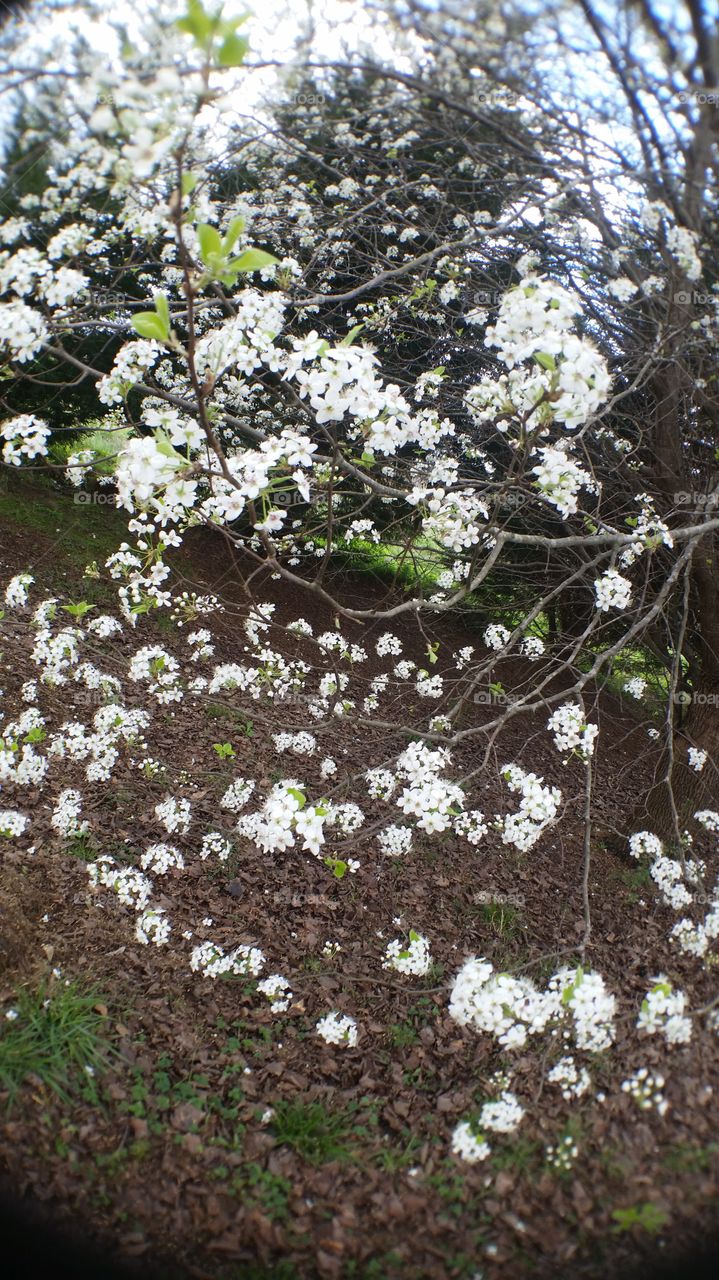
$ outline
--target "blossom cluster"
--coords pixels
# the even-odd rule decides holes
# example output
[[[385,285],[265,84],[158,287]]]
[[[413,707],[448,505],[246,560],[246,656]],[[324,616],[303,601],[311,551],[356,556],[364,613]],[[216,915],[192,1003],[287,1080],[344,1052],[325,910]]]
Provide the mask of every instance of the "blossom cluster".
[[[576,703],[566,703],[556,709],[550,717],[547,726],[554,736],[555,745],[560,752],[577,752],[583,760],[588,760],[594,753],[594,741],[599,731],[598,726],[586,723],[583,709]]]

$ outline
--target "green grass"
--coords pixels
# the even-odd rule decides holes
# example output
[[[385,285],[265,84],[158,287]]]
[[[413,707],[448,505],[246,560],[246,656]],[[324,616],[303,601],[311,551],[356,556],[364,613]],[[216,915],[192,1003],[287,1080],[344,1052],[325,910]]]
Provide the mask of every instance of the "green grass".
[[[113,475],[116,467],[116,455],[127,443],[134,433],[122,423],[120,414],[111,412],[103,419],[92,419],[83,424],[77,433],[59,435],[55,434],[50,443],[48,456],[50,461],[64,467],[70,454],[76,454],[84,450],[91,451],[94,455],[93,471],[105,476]]]
[[[522,933],[521,914],[513,905],[497,901],[482,904],[480,914],[482,918],[497,936],[503,939],[516,938]]]
[[[209,703],[205,709],[205,714],[209,719],[228,720],[235,726],[237,731],[243,735],[249,737],[253,736],[254,730],[254,725],[252,720],[237,709],[226,705],[215,703]]]
[[[420,539],[414,542],[409,551],[403,543],[394,543],[389,540],[377,544],[357,537],[347,547],[335,550],[332,556],[332,573],[343,577],[347,574],[358,574],[370,576],[392,585],[403,587],[407,590],[434,591],[437,578],[445,566],[446,553],[436,545]],[[314,539],[317,546],[324,546],[324,540],[319,536]]]
[[[624,900],[630,905],[634,905],[645,898],[653,883],[649,868],[645,866],[621,868],[616,877],[618,883],[624,886],[623,893]]]
[[[286,1101],[282,1100],[275,1105],[271,1126],[278,1143],[290,1147],[309,1163],[315,1165],[334,1160],[346,1160],[351,1158],[352,1152],[348,1144],[352,1131],[352,1120],[345,1111],[332,1112],[319,1102]]]
[[[619,1208],[614,1210],[611,1215],[614,1222],[613,1231],[619,1233],[639,1229],[653,1235],[659,1233],[669,1220],[669,1216],[664,1210],[650,1202],[646,1202],[641,1204],[623,1209]]]
[[[531,1176],[538,1172],[541,1164],[541,1148],[540,1144],[525,1137],[519,1136],[501,1147],[494,1150],[491,1157],[493,1166],[498,1169],[510,1169],[526,1176]]]
[[[388,1174],[394,1174],[414,1164],[418,1158],[423,1144],[423,1139],[404,1128],[401,1135],[402,1142],[389,1143],[376,1153],[375,1159],[378,1167]]]
[[[6,478],[0,489],[0,518],[14,525],[26,534],[31,549],[33,531],[52,539],[55,546],[51,567],[55,567],[58,554],[73,570],[82,572],[87,564],[94,560],[101,564],[127,537],[127,515],[120,512],[110,503],[75,503],[71,495],[56,491],[47,475],[33,476],[31,480],[13,474],[10,485]],[[29,568],[33,568],[33,551],[29,550]]]
[[[10,1106],[27,1077],[31,1076],[62,1097],[67,1098],[72,1083],[86,1083],[90,1077],[85,1069],[101,1070],[113,1050],[106,1033],[106,1017],[100,1012],[101,998],[97,991],[82,989],[72,981],[68,986],[39,987],[36,991],[21,991],[13,1006],[19,1016],[14,1020],[3,1019],[0,1028],[0,1087],[8,1092]]]
[[[644,647],[622,649],[599,676],[599,681],[606,690],[621,698],[626,709],[634,712],[638,718],[663,716],[669,691],[670,677],[668,670]],[[623,689],[629,679],[637,677],[646,681],[647,687],[641,698],[636,700]],[[578,663],[581,670],[589,670],[598,655],[599,649],[589,648],[580,657]]]
[[[288,1259],[281,1258],[267,1266],[262,1263],[238,1263],[222,1269],[217,1275],[217,1280],[299,1280],[299,1275],[294,1264]]]
[[[231,1182],[232,1191],[242,1196],[243,1201],[254,1202],[271,1221],[282,1221],[288,1217],[288,1208],[289,1196],[292,1189],[291,1184],[286,1178],[272,1173],[256,1163],[251,1163],[238,1170]]]
[[[672,1144],[662,1162],[666,1168],[676,1172],[685,1173],[707,1173],[719,1158],[719,1143],[713,1142],[703,1147],[680,1143]]]

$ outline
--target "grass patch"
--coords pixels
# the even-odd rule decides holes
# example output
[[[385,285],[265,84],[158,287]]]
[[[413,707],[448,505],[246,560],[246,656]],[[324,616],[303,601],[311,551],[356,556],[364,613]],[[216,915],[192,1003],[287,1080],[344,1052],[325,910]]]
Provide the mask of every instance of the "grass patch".
[[[115,475],[118,452],[123,449],[135,433],[126,426],[122,425],[119,414],[109,414],[106,419],[93,419],[84,424],[86,429],[71,438],[57,435],[52,439],[49,450],[49,461],[65,466],[70,455],[88,451],[93,454],[92,468],[88,474],[97,474],[108,477]]]
[[[6,484],[0,487],[0,517],[24,532],[29,537],[35,531],[53,540],[56,552],[66,560],[69,567],[82,573],[86,565],[93,560],[103,562],[127,537],[127,518],[110,503],[85,502],[75,503],[70,495],[55,491],[48,476],[34,477],[31,484],[22,477],[12,476],[12,487]]]
[[[112,1050],[106,1034],[106,1018],[99,994],[92,990],[83,990],[72,982],[67,986],[59,986],[51,991],[42,984],[35,992],[22,991],[13,1006],[18,1016],[13,1020],[3,1019],[0,1029],[0,1086],[8,1092],[11,1106],[24,1081],[31,1076],[66,1100],[71,1082],[88,1081],[94,1072],[104,1067]]]
[[[334,1160],[346,1160],[351,1158],[352,1152],[347,1141],[352,1131],[351,1118],[343,1111],[330,1112],[321,1102],[282,1101],[275,1105],[271,1126],[278,1143],[290,1147],[309,1163],[315,1165]]]
[[[427,542],[415,541],[409,549],[404,543],[385,541],[378,544],[357,537],[346,548],[333,550],[331,561],[332,573],[343,577],[349,574],[361,574],[409,591],[431,591],[435,589],[437,578],[445,566],[446,554],[438,545]],[[318,537],[314,542],[320,547],[324,545],[322,538]]]
[[[234,1181],[233,1190],[243,1192],[246,1197],[260,1207],[264,1215],[272,1221],[281,1221],[287,1218],[289,1197],[292,1189],[290,1181],[280,1175],[275,1175],[255,1162],[242,1169],[241,1173]]]
[[[291,1147],[309,1163],[318,1164],[337,1159],[347,1158],[350,1153],[346,1143],[350,1127],[346,1116],[340,1112],[332,1113],[319,1102],[307,1103],[299,1101],[281,1101],[276,1104],[272,1121],[272,1129],[279,1144]]]
[[[694,1146],[690,1144],[678,1143],[670,1147],[662,1162],[666,1168],[678,1173],[707,1173],[719,1157],[719,1143],[713,1142],[705,1146]]]
[[[623,1209],[619,1208],[612,1211],[612,1217],[614,1224],[612,1230],[616,1233],[621,1233],[638,1229],[651,1235],[658,1234],[669,1221],[669,1215],[660,1207],[650,1202],[645,1203]]]
[[[492,901],[481,905],[480,916],[491,928],[495,935],[503,939],[516,938],[522,933],[521,913],[512,905],[499,901]]]

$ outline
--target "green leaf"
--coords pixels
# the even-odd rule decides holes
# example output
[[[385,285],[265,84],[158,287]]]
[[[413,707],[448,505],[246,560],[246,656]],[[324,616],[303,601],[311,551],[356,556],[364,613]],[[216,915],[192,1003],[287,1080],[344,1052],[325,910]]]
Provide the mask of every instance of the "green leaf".
[[[193,36],[197,42],[204,45],[214,30],[216,20],[206,13],[199,0],[188,0],[188,13],[176,22],[176,26],[182,31]]]
[[[556,369],[556,362],[554,357],[549,353],[543,352],[535,353],[535,360],[542,367],[547,370],[552,371]]]
[[[158,451],[164,456],[179,462],[179,456],[165,432],[161,428],[157,428],[153,435]]]
[[[186,172],[182,174],[181,185],[182,195],[190,195],[195,189],[199,181],[199,176],[191,172]]]
[[[36,743],[44,741],[47,735],[43,729],[37,726],[30,729],[23,739],[24,743]]]
[[[304,808],[306,802],[306,798],[300,790],[291,787],[287,789],[288,794],[292,796],[297,802],[300,809]]]
[[[169,334],[170,328],[170,318],[169,307],[166,295],[164,293],[160,293],[155,296],[155,309],[165,328],[165,332]]]
[[[361,322],[351,328],[347,335],[342,340],[339,345],[342,346],[346,346],[351,345],[355,337],[365,328],[365,322]]]
[[[207,223],[202,223],[197,225],[197,233],[203,262],[207,265],[209,264],[209,259],[213,257],[224,258],[222,239],[216,229]]]
[[[235,270],[243,273],[255,271],[271,265],[277,264],[279,260],[273,255],[258,249],[247,249],[238,258],[233,261],[232,265]]]
[[[584,971],[581,965],[576,968],[573,983],[564,990],[561,997],[561,1002],[562,1006],[567,1007],[570,1003],[582,981],[584,977]]]
[[[133,327],[140,337],[165,342],[168,336],[167,331],[159,315],[155,312],[141,312],[134,316],[132,320]]]
[[[74,617],[82,617],[88,612],[92,610],[95,606],[86,602],[80,602],[76,604],[63,605],[62,608]]]
[[[232,33],[226,36],[220,47],[217,60],[220,67],[233,67],[242,65],[249,48],[249,38]]]
[[[340,879],[343,878],[346,873],[349,865],[341,859],[335,859],[333,865],[333,872],[335,877]]]
[[[246,222],[245,218],[241,216],[233,218],[222,240],[222,247],[226,255],[230,253],[245,228]]]

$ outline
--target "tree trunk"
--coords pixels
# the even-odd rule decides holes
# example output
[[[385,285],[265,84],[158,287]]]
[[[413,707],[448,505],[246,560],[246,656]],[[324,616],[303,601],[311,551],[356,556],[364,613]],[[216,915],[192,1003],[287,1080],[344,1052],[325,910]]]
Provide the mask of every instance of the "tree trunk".
[[[687,715],[674,735],[671,778],[662,780],[649,791],[645,803],[634,816],[634,831],[638,830],[643,808],[646,828],[672,843],[676,838],[676,825],[682,831],[691,824],[696,811],[704,808],[719,809],[719,607],[717,603],[716,554],[710,543],[709,547],[697,549],[692,565],[692,582],[695,598],[697,634],[694,638],[700,653],[699,670],[692,686]],[[708,759],[699,773],[689,765],[688,751],[690,747],[705,751]],[[661,766],[661,774],[666,773],[669,762],[665,757]]]
[[[694,814],[701,809],[719,809],[719,774],[717,768],[719,757],[719,684],[712,689],[694,689],[686,726],[673,735],[673,762],[670,781],[664,778],[648,792],[644,805],[640,804],[633,820],[633,830],[648,829],[672,846],[676,841],[676,827],[682,832],[693,825]],[[707,761],[699,772],[689,765],[688,750],[690,746],[707,752]],[[665,774],[669,762],[666,754],[660,766],[660,773]]]

